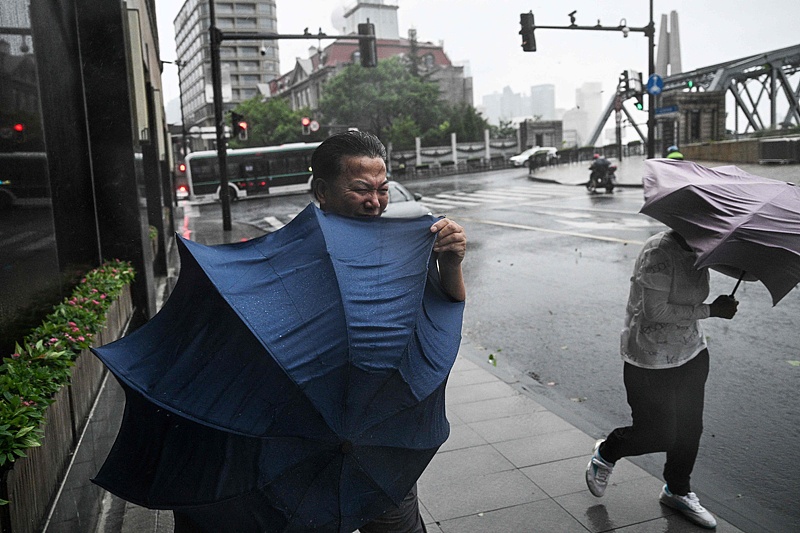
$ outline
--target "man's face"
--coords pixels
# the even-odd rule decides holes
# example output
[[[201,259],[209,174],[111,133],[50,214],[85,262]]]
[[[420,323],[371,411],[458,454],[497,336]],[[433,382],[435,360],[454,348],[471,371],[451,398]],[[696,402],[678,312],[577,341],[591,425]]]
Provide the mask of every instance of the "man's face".
[[[349,217],[377,217],[382,214],[388,203],[388,183],[385,162],[380,158],[372,158],[364,156],[352,156],[343,158],[342,162],[343,172],[331,186],[323,185],[317,196],[322,210]]]

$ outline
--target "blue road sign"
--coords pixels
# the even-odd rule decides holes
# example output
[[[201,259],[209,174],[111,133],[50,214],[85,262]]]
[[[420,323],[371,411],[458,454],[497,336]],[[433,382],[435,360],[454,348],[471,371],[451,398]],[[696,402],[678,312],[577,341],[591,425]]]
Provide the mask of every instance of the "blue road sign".
[[[648,93],[655,96],[660,94],[663,90],[664,83],[662,78],[656,74],[652,74],[648,79],[646,88]]]
[[[678,106],[676,105],[671,105],[673,106],[660,107],[655,109],[655,113],[656,115],[660,115],[674,113],[678,111]]]

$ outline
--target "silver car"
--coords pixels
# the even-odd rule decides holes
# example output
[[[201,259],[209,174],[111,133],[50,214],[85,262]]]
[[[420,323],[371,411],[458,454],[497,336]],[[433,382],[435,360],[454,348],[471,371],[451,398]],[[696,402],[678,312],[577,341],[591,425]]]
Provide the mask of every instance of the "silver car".
[[[416,193],[413,194],[400,183],[393,181],[389,181],[389,200],[387,206],[382,215],[383,217],[396,218],[413,218],[425,215],[431,214],[430,209],[418,200],[423,197]]]

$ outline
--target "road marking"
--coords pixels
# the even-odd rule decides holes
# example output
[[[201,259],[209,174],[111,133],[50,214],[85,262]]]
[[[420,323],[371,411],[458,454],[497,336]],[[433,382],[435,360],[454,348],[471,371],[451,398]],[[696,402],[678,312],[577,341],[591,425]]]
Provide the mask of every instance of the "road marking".
[[[282,228],[285,224],[283,223],[277,218],[273,216],[269,216],[264,218],[264,221],[268,224],[276,229],[278,229]]]
[[[643,245],[644,241],[625,239],[595,235],[577,232],[550,229],[525,225],[464,217],[459,217],[459,222],[472,222],[503,227],[548,233],[585,238],[604,241],[628,244],[636,244]]]
[[[433,197],[427,197],[423,196],[419,201],[428,207],[440,209],[451,209],[457,206],[453,203],[440,201]]]

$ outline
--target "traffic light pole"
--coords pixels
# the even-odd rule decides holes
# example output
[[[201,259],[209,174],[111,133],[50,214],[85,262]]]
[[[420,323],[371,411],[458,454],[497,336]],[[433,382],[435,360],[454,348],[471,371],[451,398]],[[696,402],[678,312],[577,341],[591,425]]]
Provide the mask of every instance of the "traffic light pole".
[[[649,0],[649,22],[647,26],[643,27],[629,27],[622,23],[618,26],[603,26],[599,24],[592,26],[582,26],[574,23],[574,12],[569,15],[571,19],[571,24],[567,26],[535,25],[531,19],[532,26],[531,31],[537,29],[578,30],[591,31],[609,31],[622,32],[626,38],[629,32],[642,33],[648,38],[648,77],[653,75],[655,71],[655,64],[654,53],[655,45],[654,41],[655,29],[653,18],[653,0]],[[648,158],[653,158],[655,155],[655,113],[656,97],[651,93],[649,99],[647,148],[648,152]],[[525,51],[535,51],[535,44],[531,49]],[[525,47],[527,39],[522,46]]]
[[[232,227],[230,204],[229,183],[227,173],[227,141],[225,136],[223,111],[220,50],[221,43],[226,40],[233,40],[244,41],[251,40],[316,39],[371,41],[374,50],[376,39],[375,34],[367,35],[327,35],[320,30],[316,35],[307,31],[302,34],[247,33],[224,33],[217,28],[216,24],[214,0],[209,0],[211,59],[213,97],[216,129],[216,138],[220,178],[220,201],[222,205],[223,231],[231,231]]]

